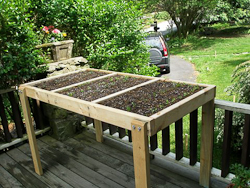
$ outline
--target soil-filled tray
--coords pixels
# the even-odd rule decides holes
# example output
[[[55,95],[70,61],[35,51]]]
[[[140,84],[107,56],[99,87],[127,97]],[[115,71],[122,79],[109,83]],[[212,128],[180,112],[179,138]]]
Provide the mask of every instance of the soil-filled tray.
[[[87,83],[67,89],[60,91],[59,93],[67,95],[75,98],[82,99],[88,101],[93,101],[111,94],[128,88],[139,84],[150,80],[143,78],[130,77],[130,76],[115,75],[110,77],[104,78],[103,79]]]
[[[91,71],[87,70],[89,71],[83,71],[73,74],[71,74],[53,79],[52,80],[48,80],[38,84],[34,85],[34,86],[42,89],[49,90],[49,91],[64,87],[70,85],[84,81],[94,78],[99,77],[105,75],[109,74],[108,73],[97,71]]]
[[[164,109],[197,92],[203,89],[203,87],[181,83],[177,83],[161,81],[158,81],[153,83],[140,87],[125,93],[104,101],[99,104],[101,104],[115,108],[135,113],[146,116],[150,116]]]

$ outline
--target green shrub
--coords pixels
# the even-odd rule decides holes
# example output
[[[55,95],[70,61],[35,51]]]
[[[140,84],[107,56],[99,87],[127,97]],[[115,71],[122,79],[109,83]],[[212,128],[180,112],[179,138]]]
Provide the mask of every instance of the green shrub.
[[[250,61],[248,61],[243,63],[242,63],[236,67],[232,76],[233,77],[232,82],[233,82],[232,86],[228,87],[227,90],[228,91],[230,95],[235,95],[238,97],[238,101],[242,103],[250,104],[250,65]]]
[[[29,7],[29,3],[25,1],[22,2],[18,1],[10,1],[0,0],[0,6],[1,8],[0,17],[0,74],[1,80],[0,85],[0,89],[8,88],[8,87],[22,83],[34,77],[38,73],[42,72],[45,69],[37,66],[44,63],[44,59],[40,55],[40,51],[34,48],[39,42],[36,34],[33,30],[34,25],[30,21],[30,15],[27,9]]]
[[[74,56],[83,56],[87,58],[91,67],[96,68],[107,69],[117,71],[131,71],[134,73],[143,73],[148,62],[149,54],[147,53],[147,49],[142,42],[146,35],[142,31],[142,25],[140,17],[142,16],[142,11],[138,9],[141,6],[133,1],[111,0],[104,1],[100,0],[87,0],[83,1],[79,0],[46,0],[42,1],[34,0],[31,7],[33,14],[34,22],[38,28],[44,25],[53,25],[57,28],[66,32],[69,38],[73,39],[75,41],[73,51]],[[151,72],[156,73],[155,68],[146,67],[147,73]]]
[[[231,169],[235,175],[236,176],[232,179],[233,187],[238,188],[249,188],[250,186],[250,170],[249,168],[245,168],[245,167],[239,164],[235,164],[233,165],[232,165]]]

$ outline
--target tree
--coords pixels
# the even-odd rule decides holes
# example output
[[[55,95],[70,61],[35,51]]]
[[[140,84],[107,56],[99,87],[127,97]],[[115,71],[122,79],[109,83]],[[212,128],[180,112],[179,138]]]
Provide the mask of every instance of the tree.
[[[202,20],[207,11],[214,8],[216,4],[216,0],[163,0],[159,1],[155,0],[147,0],[149,1],[141,0],[146,4],[146,8],[149,12],[150,10],[157,11],[167,11],[177,27],[177,31],[179,38],[183,38],[182,37],[186,38],[191,30],[193,25],[194,24],[198,25]]]
[[[192,28],[193,24],[199,24],[202,20],[206,11],[213,8],[215,5],[216,1],[212,0],[163,0],[163,9],[167,11],[177,27],[177,31],[179,38],[183,37],[186,38]]]

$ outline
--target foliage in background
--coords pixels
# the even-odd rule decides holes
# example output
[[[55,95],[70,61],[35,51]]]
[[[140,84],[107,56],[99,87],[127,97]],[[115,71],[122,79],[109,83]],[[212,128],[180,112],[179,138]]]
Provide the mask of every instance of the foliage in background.
[[[217,3],[216,7],[208,14],[206,19],[210,22],[227,22],[244,23],[248,23],[250,18],[250,1],[248,0],[223,0],[219,0]]]
[[[231,170],[234,172],[235,176],[232,180],[233,186],[233,187],[238,188],[249,188],[250,186],[250,169],[243,166],[239,164],[234,164],[233,166],[232,164]]]
[[[233,113],[232,132],[231,143],[231,147],[234,152],[240,151],[242,148],[241,149],[242,144],[243,136],[244,119],[245,115],[240,113],[234,112],[236,113]],[[223,139],[225,122],[225,112],[224,110],[218,109],[215,114],[215,129],[214,129],[216,136],[217,134],[216,141],[218,143],[223,143]]]
[[[161,0],[163,1],[150,0],[148,3],[150,8],[150,5],[164,11],[168,12],[171,18],[174,22],[176,24],[178,37],[181,38],[186,38],[193,29],[194,23],[197,27],[202,20],[203,20],[204,16],[207,12],[209,10],[213,9],[215,6],[217,1],[213,0]]]
[[[33,12],[33,20],[37,28],[38,28],[44,25],[52,25],[66,32],[69,38],[75,40],[73,52],[74,56],[83,56],[87,58],[91,67],[119,71],[127,71],[135,73],[142,73],[148,75],[152,75],[156,74],[156,68],[147,66],[149,55],[145,46],[142,42],[146,36],[142,31],[142,20],[138,18],[142,17],[142,11],[139,9],[141,5],[133,1],[111,0],[104,1],[100,0],[87,0],[83,1],[79,0],[46,0],[42,1],[38,0],[33,0],[31,8]]]
[[[243,103],[250,104],[250,61],[248,61],[243,63],[242,63],[236,67],[233,73],[232,78],[233,76],[232,83],[233,83],[231,86],[227,88],[227,91],[229,91],[231,95],[236,95],[238,99],[238,102]]]
[[[0,76],[1,80],[0,85],[0,89],[4,89],[9,87],[15,85],[22,83],[34,77],[38,73],[44,71],[44,67],[39,67],[37,66],[44,63],[44,59],[40,55],[40,51],[33,48],[39,43],[38,38],[36,34],[33,30],[34,24],[30,20],[30,15],[28,11],[29,3],[25,1],[24,2],[18,1],[8,1],[0,0],[0,5],[1,9],[0,16]]]

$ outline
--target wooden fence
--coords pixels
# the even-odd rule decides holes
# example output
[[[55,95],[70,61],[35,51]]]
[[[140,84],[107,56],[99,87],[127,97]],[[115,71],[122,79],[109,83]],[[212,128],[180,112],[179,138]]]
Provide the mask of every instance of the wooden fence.
[[[245,166],[245,167],[249,167],[250,159],[250,105],[230,102],[221,100],[215,100],[215,108],[225,109],[224,131],[223,138],[223,143],[221,161],[220,176],[224,178],[229,174],[230,160],[230,150],[232,131],[232,124],[233,112],[239,112],[245,114],[244,135],[242,143],[241,164]],[[199,132],[198,119],[198,109],[189,114],[189,122],[190,126],[189,135],[189,165],[194,166],[198,161],[198,136]],[[184,144],[185,142],[183,134],[183,117],[175,123],[175,160],[179,161],[183,158],[184,148],[185,148]],[[102,123],[103,131],[109,130],[109,134],[113,135],[118,133],[118,138],[121,139],[127,136],[129,142],[132,142],[131,131],[120,128],[106,123]],[[165,156],[170,153],[170,126],[161,131],[162,136],[161,143],[162,141],[161,155]],[[154,154],[154,150],[158,149],[158,144],[159,138],[156,134],[150,137],[150,146],[151,154]],[[86,124],[89,125],[93,124],[93,119],[86,117]]]

